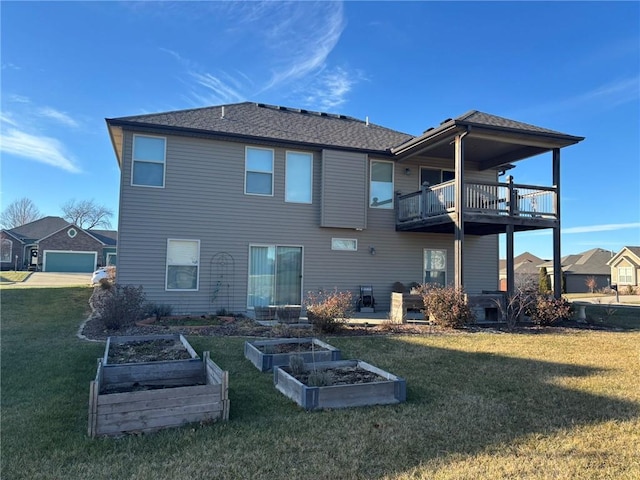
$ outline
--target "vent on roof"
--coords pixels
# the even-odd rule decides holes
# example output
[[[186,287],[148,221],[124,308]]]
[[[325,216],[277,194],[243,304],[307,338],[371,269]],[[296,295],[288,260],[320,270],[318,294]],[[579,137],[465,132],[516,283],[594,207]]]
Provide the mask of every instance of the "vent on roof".
[[[304,109],[300,109],[300,113],[306,113],[304,114],[308,113],[308,110]]]
[[[327,117],[329,115],[325,112],[321,112],[320,115],[321,116]]]
[[[339,115],[339,118],[342,119],[347,119],[347,116],[345,115]]]
[[[451,118],[448,118],[444,120],[439,124],[441,125],[446,123],[452,120]]]
[[[288,109],[287,107],[283,106],[278,106],[279,111],[280,110],[287,111]]]
[[[263,108],[267,106],[263,103],[257,103],[256,105],[261,108]]]
[[[434,129],[434,127],[431,127],[429,128],[422,133],[426,133]]]

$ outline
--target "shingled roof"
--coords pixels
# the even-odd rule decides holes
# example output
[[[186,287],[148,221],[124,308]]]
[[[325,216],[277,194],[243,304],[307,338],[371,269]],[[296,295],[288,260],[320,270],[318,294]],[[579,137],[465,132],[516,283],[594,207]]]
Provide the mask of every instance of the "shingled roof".
[[[174,132],[207,134],[225,138],[235,137],[260,139],[322,147],[363,150],[373,152],[387,152],[393,147],[410,140],[414,136],[343,115],[338,115],[250,102],[152,114],[106,119],[109,126],[146,127],[156,129],[160,128]]]
[[[23,242],[35,241],[61,229],[70,224],[67,221],[60,217],[54,216],[47,216],[42,218],[14,228],[6,230],[12,235]]]

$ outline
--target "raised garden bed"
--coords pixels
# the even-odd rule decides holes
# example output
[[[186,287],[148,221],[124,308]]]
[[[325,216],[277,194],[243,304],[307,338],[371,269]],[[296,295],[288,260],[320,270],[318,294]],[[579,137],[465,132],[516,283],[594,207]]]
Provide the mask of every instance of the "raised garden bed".
[[[205,422],[228,419],[229,413],[228,386],[228,372],[222,370],[210,358],[209,352],[204,352],[202,360],[182,335],[150,335],[144,336],[108,337],[103,358],[99,359],[95,380],[90,383],[88,433],[90,437],[120,435],[126,433],[144,433],[194,422]]]
[[[301,356],[304,362],[323,362],[341,359],[341,354],[340,350],[316,338],[276,338],[278,339],[250,341],[245,342],[244,349],[244,355],[248,359],[262,372],[268,371],[276,366],[289,365],[290,357],[294,355]]]
[[[308,375],[314,371],[329,372],[332,384],[325,386],[311,386],[304,383],[295,376],[288,367],[274,367],[274,383],[277,389],[306,410],[311,410],[327,408],[343,408],[360,406],[403,403],[406,399],[406,383],[403,379],[360,360],[344,360],[307,364],[303,368],[303,375]]]

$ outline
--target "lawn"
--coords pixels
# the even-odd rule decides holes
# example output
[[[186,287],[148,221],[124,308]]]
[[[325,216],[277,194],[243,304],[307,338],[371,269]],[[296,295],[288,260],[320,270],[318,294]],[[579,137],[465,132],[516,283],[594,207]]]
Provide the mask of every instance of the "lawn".
[[[104,344],[81,341],[74,335],[86,312],[89,288],[2,290],[1,478],[13,479],[174,479],[178,478],[249,479],[640,479],[638,449],[640,445],[640,364],[638,360],[640,332],[570,331],[528,334],[466,333],[421,336],[329,337],[329,343],[342,349],[344,357],[361,358],[407,379],[408,397],[406,404],[306,413],[275,390],[270,374],[261,374],[243,356],[243,338],[188,338],[198,353],[209,349],[215,362],[230,372],[231,421],[209,425],[194,425],[143,436],[91,440],[86,434],[89,383],[95,374],[95,359],[103,353]]]
[[[32,272],[24,271],[2,271],[0,274],[0,283],[9,283],[22,282],[31,275]]]

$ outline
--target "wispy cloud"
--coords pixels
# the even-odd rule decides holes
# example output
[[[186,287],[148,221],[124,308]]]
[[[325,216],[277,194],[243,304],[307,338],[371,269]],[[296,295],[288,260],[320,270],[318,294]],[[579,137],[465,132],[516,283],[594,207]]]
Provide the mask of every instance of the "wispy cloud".
[[[346,25],[343,3],[337,2],[234,2],[232,7],[224,2],[207,7],[207,13],[228,19],[229,28],[217,30],[216,47],[233,44],[237,55],[242,56],[244,49],[251,52],[250,57],[260,59],[239,69],[210,69],[209,61],[189,59],[176,50],[164,47],[159,49],[175,59],[182,67],[186,75],[187,92],[184,96],[193,106],[237,102],[267,94],[278,95],[312,108],[331,109],[343,104],[356,83],[362,80],[362,75],[346,66],[333,66],[328,59],[338,43]]]
[[[561,229],[561,234],[579,234],[603,232],[616,231],[630,229],[638,229],[640,234],[640,222],[629,222],[631,223],[608,224],[604,224],[583,226],[564,228]],[[520,235],[538,236],[547,235],[551,235],[551,230],[538,230],[536,231],[524,232]]]
[[[52,166],[73,173],[79,173],[81,171],[72,158],[64,151],[64,147],[58,140],[48,137],[32,135],[14,128],[10,128],[5,131],[0,139],[0,149],[3,153],[15,155]]]
[[[50,107],[44,107],[38,109],[37,113],[41,116],[51,119],[64,125],[70,127],[77,128],[79,125],[77,121],[70,117],[67,113],[59,111]]]

